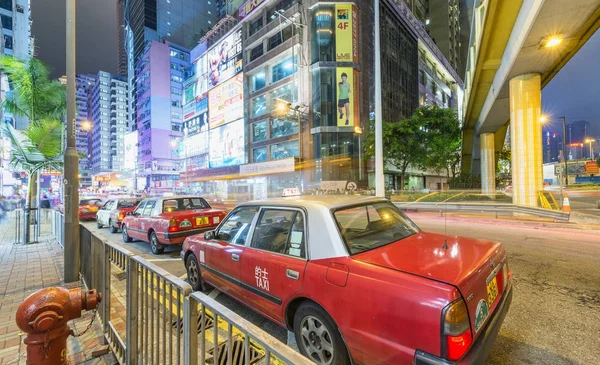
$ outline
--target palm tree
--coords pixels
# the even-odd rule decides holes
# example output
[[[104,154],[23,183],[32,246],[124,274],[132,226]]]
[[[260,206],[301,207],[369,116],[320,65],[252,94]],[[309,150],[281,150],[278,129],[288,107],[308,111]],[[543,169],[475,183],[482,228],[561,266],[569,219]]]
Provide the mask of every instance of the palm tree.
[[[24,61],[8,55],[0,57],[0,71],[8,77],[11,89],[2,103],[3,109],[17,117],[23,117],[29,120],[29,126],[23,131],[18,131],[8,124],[1,129],[11,142],[11,165],[18,170],[27,171],[29,178],[24,224],[24,243],[29,242],[30,233],[29,214],[33,196],[37,197],[37,193],[33,194],[36,186],[32,183],[37,180],[37,175],[43,168],[60,168],[60,161],[62,157],[62,149],[61,145],[63,130],[63,125],[58,121],[64,118],[66,110],[66,88],[58,82],[50,79],[49,68],[42,62],[34,58]]]

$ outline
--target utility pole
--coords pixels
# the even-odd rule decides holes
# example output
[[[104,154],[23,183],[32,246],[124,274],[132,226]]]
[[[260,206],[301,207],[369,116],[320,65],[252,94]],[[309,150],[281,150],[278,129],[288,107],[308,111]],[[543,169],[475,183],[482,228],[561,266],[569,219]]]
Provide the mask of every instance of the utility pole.
[[[79,281],[80,257],[78,205],[79,201],[78,154],[76,149],[75,134],[75,112],[76,38],[76,0],[66,0],[66,60],[67,82],[67,148],[64,157],[64,268],[64,280],[67,283]]]
[[[375,125],[375,170],[376,196],[382,197],[385,196],[384,175],[383,152],[382,140],[383,135],[382,126],[382,101],[381,78],[381,61],[380,38],[380,9],[379,0],[374,0],[375,15],[374,28],[375,42],[374,46],[375,50]]]
[[[566,119],[564,115],[563,117],[561,117],[562,121],[563,133],[563,158],[564,162],[565,180],[565,188],[569,187],[568,186],[568,166],[566,150]]]

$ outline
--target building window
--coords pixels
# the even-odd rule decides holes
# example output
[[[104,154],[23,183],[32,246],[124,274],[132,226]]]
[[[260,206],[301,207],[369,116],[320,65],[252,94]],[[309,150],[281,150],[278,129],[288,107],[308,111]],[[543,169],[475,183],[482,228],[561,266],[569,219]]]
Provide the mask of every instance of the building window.
[[[290,57],[272,67],[271,82],[274,83],[280,80],[293,74],[297,70],[297,66],[295,64],[295,60],[291,57]]]
[[[281,119],[277,118],[271,120],[271,138],[276,138],[290,135],[294,134],[298,134],[299,129],[297,121],[292,120],[288,119]]]
[[[285,85],[274,90],[270,92],[270,99],[273,104],[275,103],[277,99],[283,100],[291,103],[297,100],[297,87],[293,83],[289,83]]]
[[[9,35],[4,35],[4,45],[5,49],[13,49],[13,37]]]
[[[267,160],[267,147],[263,147],[259,148],[253,149],[253,162],[263,162]]]
[[[252,89],[253,92],[257,91],[265,87],[266,85],[266,76],[265,71],[261,71],[254,75],[253,75],[251,79]]]
[[[269,38],[268,47],[268,51],[270,51],[278,46],[292,37],[293,31],[292,25],[285,27],[282,31],[281,31]]]
[[[267,139],[267,121],[259,121],[261,122],[254,123],[252,127],[253,133],[253,142],[258,142],[263,141]]]
[[[313,20],[311,28],[312,39],[317,41],[311,42],[312,52],[312,62],[327,61],[335,61],[335,45],[334,36],[335,26],[334,15],[335,9],[333,5],[326,5],[322,4],[314,8],[313,13]]]
[[[260,18],[259,18],[250,24],[249,32],[249,36],[251,36],[261,29],[263,26],[263,20],[261,16]]]
[[[251,117],[254,118],[263,115],[267,113],[267,104],[266,95],[262,95],[252,99],[252,112]]]
[[[1,19],[2,27],[5,29],[12,30],[13,28],[13,21],[12,17],[4,15],[1,15]]]
[[[251,50],[250,53],[250,62],[254,61],[255,60],[263,55],[263,45],[261,44]]]
[[[277,19],[278,17],[277,13],[281,13],[284,12],[293,6],[296,2],[295,0],[282,0],[274,6],[271,9],[267,10],[267,16],[268,22],[270,22]]]
[[[181,77],[175,75],[171,75],[171,80],[172,82],[176,82],[181,83],[183,81]]]
[[[0,8],[2,8],[8,10],[12,12],[12,0],[0,0]]]
[[[276,144],[271,145],[271,159],[273,160],[299,156],[299,145],[298,140],[293,141]]]

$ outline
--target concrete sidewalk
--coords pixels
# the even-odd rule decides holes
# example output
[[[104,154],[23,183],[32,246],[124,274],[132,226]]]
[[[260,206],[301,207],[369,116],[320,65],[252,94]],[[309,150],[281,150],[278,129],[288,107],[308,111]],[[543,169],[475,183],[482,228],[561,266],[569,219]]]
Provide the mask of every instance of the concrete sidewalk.
[[[15,316],[17,308],[27,296],[42,288],[54,286],[63,286],[63,251],[54,238],[50,234],[49,222],[43,222],[39,243],[25,245],[15,244],[15,225],[14,216],[9,215],[6,220],[0,223],[0,365],[26,364],[26,348],[23,341],[27,334],[21,333],[15,322]],[[99,321],[94,321],[92,328],[86,333],[80,337],[69,337],[67,346],[68,360],[70,364],[118,364],[112,352],[97,358],[92,358],[92,352],[104,345],[104,335]],[[77,334],[86,329],[92,318],[94,312],[85,312],[82,317],[69,323],[70,327]],[[66,287],[71,288],[84,285],[80,282]]]

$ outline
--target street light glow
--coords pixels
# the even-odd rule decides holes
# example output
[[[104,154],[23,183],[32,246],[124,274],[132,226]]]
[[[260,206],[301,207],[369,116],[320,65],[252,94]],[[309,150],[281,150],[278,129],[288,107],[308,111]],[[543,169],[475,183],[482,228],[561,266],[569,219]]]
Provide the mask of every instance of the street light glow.
[[[171,140],[170,142],[170,146],[173,148],[175,148],[177,145],[177,141],[175,140]]]
[[[557,46],[563,41],[563,36],[561,35],[555,35],[547,37],[542,41],[543,47],[548,48],[556,47]]]
[[[548,121],[548,117],[544,115],[543,114],[540,118],[540,122],[542,123],[546,123]]]
[[[81,122],[81,129],[85,131],[89,131],[91,129],[92,125],[90,121],[89,121],[86,120]]]

